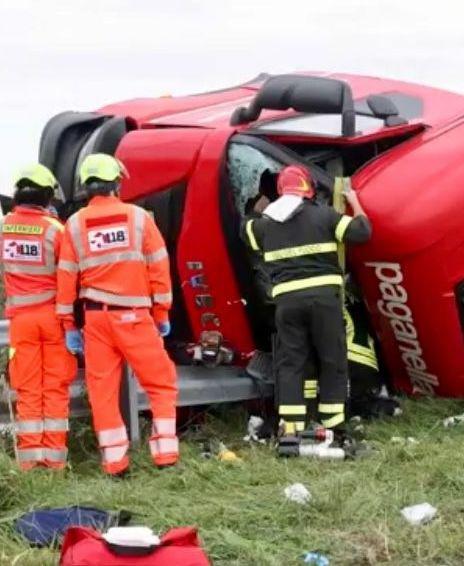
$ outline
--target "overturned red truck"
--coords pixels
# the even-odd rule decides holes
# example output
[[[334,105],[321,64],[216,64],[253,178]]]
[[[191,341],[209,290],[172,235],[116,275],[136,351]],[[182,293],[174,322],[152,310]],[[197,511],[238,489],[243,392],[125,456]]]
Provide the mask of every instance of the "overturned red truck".
[[[464,397],[464,226],[461,215],[464,208],[464,96],[429,87],[370,77],[316,72],[277,76],[261,75],[247,84],[193,96],[138,99],[113,104],[91,113],[66,112],[51,119],[42,133],[39,159],[56,173],[66,195],[65,215],[81,205],[84,198],[76,173],[84,157],[93,151],[114,154],[124,162],[131,176],[122,185],[122,198],[139,204],[152,211],[165,238],[171,257],[175,296],[170,347],[179,363],[184,362],[204,331],[218,340],[213,346],[197,346],[194,350],[197,361],[218,361],[246,365],[256,350],[270,351],[273,318],[262,314],[270,308],[258,286],[239,230],[248,202],[258,194],[263,173],[276,174],[285,164],[302,163],[310,167],[321,194],[330,201],[336,177],[349,177],[373,223],[373,240],[349,253],[348,264],[361,286],[373,328],[395,387],[408,393]]]

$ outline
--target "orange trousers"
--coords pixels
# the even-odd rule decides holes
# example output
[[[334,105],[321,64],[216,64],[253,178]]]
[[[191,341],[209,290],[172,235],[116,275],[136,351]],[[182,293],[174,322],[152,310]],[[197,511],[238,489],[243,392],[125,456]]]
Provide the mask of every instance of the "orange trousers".
[[[119,408],[120,387],[124,359],[128,362],[148,396],[153,416],[153,429],[149,445],[154,464],[162,466],[175,463],[178,458],[178,440],[176,434],[176,416],[177,382],[175,367],[164,348],[163,342],[148,309],[107,310],[105,306],[104,310],[86,310],[85,315],[84,340],[86,367],[86,381],[93,417],[94,425],[102,457],[102,465],[105,473],[116,474],[125,470],[129,464],[128,450],[129,444],[126,430]]]
[[[19,462],[22,469],[28,469],[41,465],[60,469],[66,465],[67,455],[66,443],[67,439],[69,404],[69,386],[76,375],[77,367],[75,358],[66,350],[63,331],[60,321],[56,318],[54,305],[44,305],[15,314],[10,323],[10,351],[9,372],[11,387],[17,391],[16,414],[16,428]]]

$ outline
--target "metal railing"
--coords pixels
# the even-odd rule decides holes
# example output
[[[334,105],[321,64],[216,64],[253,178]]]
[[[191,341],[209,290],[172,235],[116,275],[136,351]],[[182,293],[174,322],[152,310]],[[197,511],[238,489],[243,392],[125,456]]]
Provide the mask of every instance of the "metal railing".
[[[182,407],[215,404],[229,402],[239,402],[271,395],[273,390],[272,384],[268,383],[263,390],[262,386],[258,387],[253,379],[246,376],[243,369],[235,366],[220,366],[211,369],[200,366],[177,366],[179,393],[177,406]],[[151,408],[147,397],[130,368],[125,365],[121,385],[121,411],[132,443],[137,444],[140,440],[139,412]],[[72,417],[81,417],[89,413],[83,369],[79,369],[75,379],[70,387],[71,406],[70,411]],[[0,423],[8,423],[10,419],[8,404],[8,394],[15,400],[15,392],[7,389],[7,385],[5,380],[0,392]],[[9,346],[8,320],[0,320],[0,348]]]

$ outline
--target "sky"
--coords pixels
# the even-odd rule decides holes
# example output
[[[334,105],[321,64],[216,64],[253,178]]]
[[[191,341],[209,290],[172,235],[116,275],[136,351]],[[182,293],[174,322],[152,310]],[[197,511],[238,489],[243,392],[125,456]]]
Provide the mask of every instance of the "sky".
[[[22,164],[36,160],[41,129],[51,116],[65,110],[93,110],[107,103],[130,98],[192,93],[239,84],[263,72],[275,73],[308,70],[348,72],[395,78],[432,85],[464,93],[464,1],[457,0],[163,0],[0,0],[0,148],[2,157],[0,171],[0,193],[11,192],[11,176]]]

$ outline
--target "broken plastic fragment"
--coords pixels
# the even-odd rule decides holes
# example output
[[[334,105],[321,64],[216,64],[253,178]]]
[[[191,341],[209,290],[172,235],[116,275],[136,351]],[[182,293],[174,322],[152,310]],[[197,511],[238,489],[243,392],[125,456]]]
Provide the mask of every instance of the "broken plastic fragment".
[[[299,483],[294,484],[290,485],[285,488],[284,493],[288,500],[303,505],[308,503],[312,498],[311,494],[308,490],[303,484]]]
[[[418,526],[426,523],[433,519],[437,513],[437,509],[428,503],[424,503],[402,508],[401,513],[406,520],[413,526]]]

